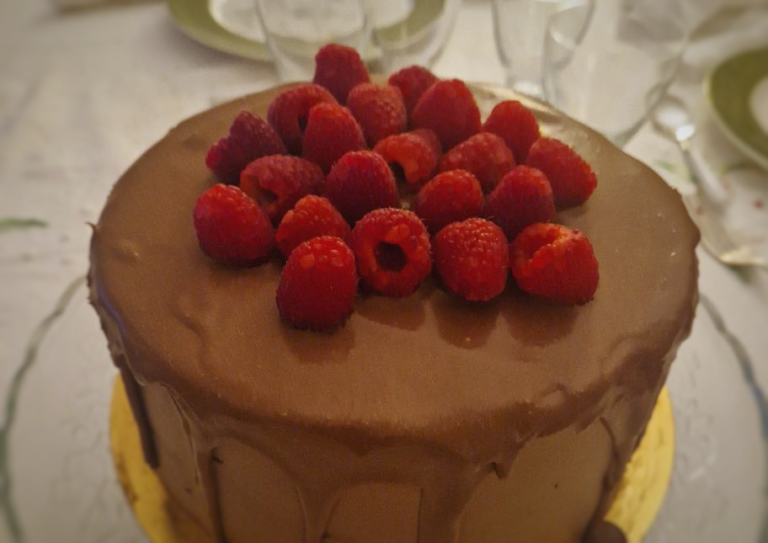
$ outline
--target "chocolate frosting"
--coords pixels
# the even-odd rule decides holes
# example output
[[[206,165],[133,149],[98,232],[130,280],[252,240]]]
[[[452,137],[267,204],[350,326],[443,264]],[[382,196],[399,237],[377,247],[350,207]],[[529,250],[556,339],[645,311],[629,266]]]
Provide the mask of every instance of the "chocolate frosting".
[[[583,542],[584,543],[627,543],[627,539],[626,536],[620,528],[613,524],[608,522],[603,521],[597,523],[590,529]]]
[[[482,108],[504,98],[520,99],[534,111],[545,134],[568,142],[594,167],[599,187],[585,205],[559,213],[555,221],[587,233],[600,265],[600,281],[594,301],[580,307],[557,306],[518,291],[511,280],[505,293],[489,303],[468,303],[443,291],[430,279],[405,300],[366,295],[356,301],[354,314],[344,327],[328,335],[295,329],[281,321],[274,299],[281,266],[277,259],[253,269],[228,269],[208,259],[198,247],[191,218],[196,197],[216,181],[203,162],[207,148],[225,134],[238,111],[249,110],[262,116],[282,87],[227,103],[185,121],[143,155],[116,184],[93,235],[91,285],[95,305],[113,332],[108,334],[140,384],[161,383],[187,406],[199,427],[225,420],[282,424],[322,431],[360,454],[394,440],[438,448],[463,461],[493,465],[501,477],[508,471],[515,453],[527,440],[571,427],[586,428],[615,402],[658,392],[677,346],[688,334],[696,300],[697,265],[694,250],[699,237],[678,196],[652,170],[611,145],[603,137],[546,106],[510,93],[474,86]]]

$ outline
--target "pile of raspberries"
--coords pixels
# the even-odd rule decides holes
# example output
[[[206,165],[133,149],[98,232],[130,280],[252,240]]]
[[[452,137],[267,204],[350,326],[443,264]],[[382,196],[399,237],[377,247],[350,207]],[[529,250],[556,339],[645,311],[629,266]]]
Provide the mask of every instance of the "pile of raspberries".
[[[432,273],[443,289],[470,301],[488,301],[504,292],[510,270],[519,289],[561,304],[584,304],[592,299],[598,283],[598,266],[591,244],[583,233],[552,223],[556,210],[583,204],[598,184],[591,167],[569,146],[553,138],[542,137],[535,116],[517,100],[498,103],[484,123],[471,91],[460,79],[440,80],[423,67],[413,66],[394,73],[385,85],[373,84],[356,50],[330,43],[318,51],[313,83],[293,86],[276,97],[269,107],[267,122],[244,110],[235,118],[228,135],[210,147],[205,162],[220,182],[198,197],[192,217],[201,249],[224,266],[255,266],[271,258],[277,248],[285,259],[275,298],[282,318],[298,328],[327,332],[345,323],[352,313],[360,284],[364,291],[392,297],[407,297]],[[401,200],[410,201],[409,210],[401,207]]]

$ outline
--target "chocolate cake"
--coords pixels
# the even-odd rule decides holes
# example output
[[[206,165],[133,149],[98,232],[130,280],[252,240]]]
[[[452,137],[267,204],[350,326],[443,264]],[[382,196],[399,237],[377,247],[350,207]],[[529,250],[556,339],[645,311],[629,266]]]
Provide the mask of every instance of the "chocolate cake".
[[[546,134],[566,141],[591,164],[601,184],[586,205],[557,213],[557,221],[588,234],[600,264],[600,284],[593,301],[583,306],[559,306],[523,293],[510,284],[503,296],[482,304],[467,302],[440,289],[430,278],[411,296],[399,300],[378,296],[359,297],[349,322],[331,334],[297,330],[281,321],[274,299],[281,265],[274,261],[242,271],[220,266],[200,252],[190,216],[197,196],[215,182],[203,159],[208,147],[224,134],[236,113],[247,109],[263,117],[281,87],[221,105],[183,122],[137,160],[114,187],[92,237],[90,281],[91,297],[122,375],[141,434],[145,455],[176,503],[219,543],[579,543],[606,512],[625,465],[641,438],[678,346],[689,334],[697,298],[696,232],[677,194],[649,168],[621,152],[596,133],[542,105],[527,100]]]

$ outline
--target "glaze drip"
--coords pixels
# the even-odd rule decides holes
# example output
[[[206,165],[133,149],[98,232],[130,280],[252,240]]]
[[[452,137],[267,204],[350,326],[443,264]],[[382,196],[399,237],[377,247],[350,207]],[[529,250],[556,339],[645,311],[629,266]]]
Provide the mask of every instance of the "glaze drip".
[[[150,426],[141,392],[141,388],[125,362],[124,356],[115,361],[121,376],[129,403],[139,431],[140,439],[145,460],[148,466],[154,469],[159,466],[157,451],[152,434],[152,430]]]

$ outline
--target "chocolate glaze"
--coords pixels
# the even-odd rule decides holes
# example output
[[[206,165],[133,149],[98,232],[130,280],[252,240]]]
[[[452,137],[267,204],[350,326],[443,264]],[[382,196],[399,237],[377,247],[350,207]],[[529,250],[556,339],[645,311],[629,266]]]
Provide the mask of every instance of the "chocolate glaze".
[[[510,285],[506,293],[488,304],[470,304],[445,293],[429,281],[404,301],[372,296],[359,299],[347,326],[329,335],[295,330],[280,321],[274,299],[280,264],[274,261],[250,270],[226,269],[208,260],[198,248],[190,216],[196,197],[215,181],[204,164],[204,149],[227,132],[231,119],[244,108],[262,115],[279,88],[228,103],[185,121],[139,159],[117,183],[94,230],[91,254],[91,295],[116,356],[123,356],[139,384],[164,387],[184,422],[207,512],[202,521],[219,542],[244,540],[226,535],[216,465],[235,454],[222,445],[237,440],[291,481],[303,515],[303,542],[333,541],[326,531],[345,490],[361,484],[395,482],[419,489],[418,543],[457,542],[465,508],[489,473],[504,479],[514,469],[517,453],[536,440],[601,427],[611,452],[602,471],[602,496],[571,541],[579,541],[590,518],[599,519],[606,510],[615,485],[644,428],[679,343],[688,335],[696,300],[697,265],[694,250],[699,237],[678,196],[647,167],[622,153],[599,135],[544,106],[528,101],[546,134],[566,140],[593,166],[600,184],[587,204],[558,214],[557,220],[589,235],[600,263],[600,283],[594,301],[579,307],[559,307],[525,295]],[[162,468],[159,473],[170,489],[176,482]]]
[[[141,388],[128,367],[124,362],[117,364],[133,416],[137,424],[145,462],[152,468],[157,468],[159,464],[154,440],[152,436],[145,405],[142,395]]]
[[[583,542],[584,543],[627,543],[627,538],[620,528],[608,522],[599,522],[590,529]]]

